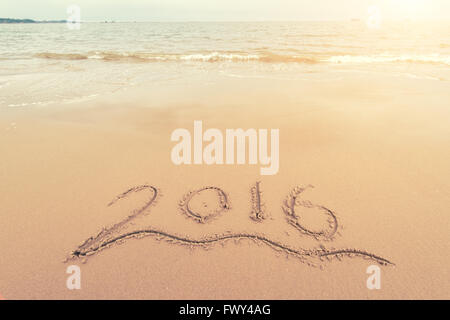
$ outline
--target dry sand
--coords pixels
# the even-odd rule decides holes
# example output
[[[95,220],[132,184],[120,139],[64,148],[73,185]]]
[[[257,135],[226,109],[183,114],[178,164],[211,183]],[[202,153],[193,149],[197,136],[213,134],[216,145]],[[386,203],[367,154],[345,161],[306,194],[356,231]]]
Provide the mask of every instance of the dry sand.
[[[450,152],[450,92],[445,81],[368,77],[363,79],[317,83],[238,79],[225,83],[131,90],[93,101],[69,105],[1,110],[0,125],[0,215],[0,294],[7,299],[145,298],[150,299],[374,299],[449,298]],[[280,170],[276,176],[260,176],[258,166],[247,165],[237,166],[175,166],[170,159],[170,133],[177,128],[192,128],[194,120],[202,120],[205,128],[280,128]],[[140,230],[159,230],[165,234],[129,239],[89,256],[63,262],[73,251],[90,252],[78,244],[123,220],[114,232],[102,236],[104,240]],[[336,216],[337,228],[323,209],[296,206],[295,210],[310,230],[327,230],[329,236],[314,238],[288,222],[283,203],[295,187],[315,186],[301,193],[302,199],[327,208]],[[321,246],[328,251],[347,249],[364,250],[396,264],[381,266],[382,286],[381,290],[368,290],[366,268],[381,261],[357,256],[319,260],[316,253],[324,252]],[[221,188],[203,191],[191,204],[195,211],[220,206],[217,216],[203,223],[180,209],[180,202],[187,193],[206,186]],[[65,269],[71,264],[80,265],[82,273],[82,290],[67,290]],[[121,199],[115,197],[132,188],[144,185],[157,187],[157,201],[145,207],[156,193],[154,189],[132,190]],[[257,180],[264,208],[252,205]],[[219,240],[230,235],[241,235],[241,239]],[[206,246],[194,242],[200,238],[212,243]],[[292,254],[303,252],[313,252],[313,257]],[[257,239],[249,240],[249,235],[259,235]],[[134,211],[136,216],[124,221]]]

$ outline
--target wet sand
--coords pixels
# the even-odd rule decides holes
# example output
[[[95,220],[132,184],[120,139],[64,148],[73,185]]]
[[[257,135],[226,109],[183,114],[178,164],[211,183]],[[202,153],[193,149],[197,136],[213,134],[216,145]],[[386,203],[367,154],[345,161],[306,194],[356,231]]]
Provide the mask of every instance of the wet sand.
[[[2,250],[0,266],[0,294],[7,299],[111,299],[348,299],[418,299],[449,298],[449,253],[450,161],[449,90],[445,81],[387,78],[373,76],[355,80],[319,82],[234,79],[224,83],[195,83],[182,87],[163,87],[147,86],[82,103],[44,107],[4,109],[0,118],[0,186],[1,208],[0,242]],[[174,165],[169,156],[174,143],[170,141],[171,132],[179,127],[192,130],[193,120],[202,120],[205,128],[280,128],[280,170],[276,176],[260,176],[259,165]],[[68,290],[66,269],[70,264],[80,265],[82,274],[82,290]],[[381,290],[368,290],[366,268],[373,264],[381,266]],[[294,220],[288,204],[293,195],[302,199],[294,207]],[[84,241],[99,234],[103,227],[107,229],[96,241],[80,247]],[[205,216],[214,211],[214,216],[204,221],[194,215],[203,210]],[[186,208],[189,192],[197,192],[191,203],[191,214]],[[138,237],[121,238],[125,233]],[[105,250],[91,250],[103,245]]]

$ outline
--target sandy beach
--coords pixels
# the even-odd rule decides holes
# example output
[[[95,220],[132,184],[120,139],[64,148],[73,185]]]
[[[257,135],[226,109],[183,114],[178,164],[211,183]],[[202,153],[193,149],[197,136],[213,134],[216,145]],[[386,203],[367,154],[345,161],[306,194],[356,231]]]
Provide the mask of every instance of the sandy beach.
[[[324,82],[229,78],[203,83],[197,82],[161,86],[149,84],[84,102],[71,104],[1,110],[0,125],[0,198],[1,207],[0,241],[2,249],[0,268],[0,295],[7,299],[394,299],[449,299],[449,266],[450,146],[450,92],[446,81],[401,78],[371,74]],[[171,132],[178,128],[192,129],[195,120],[202,120],[204,128],[278,128],[280,132],[280,166],[277,175],[261,176],[258,165],[176,165],[169,159],[174,142],[170,141]],[[305,202],[294,205],[301,224],[316,233],[307,234],[288,221],[283,205],[294,189]],[[215,187],[195,193],[189,207],[192,212],[218,213],[215,217],[202,223],[183,210],[185,195],[204,187]],[[82,290],[67,290],[68,265],[81,266]],[[368,290],[366,268],[378,264],[381,269],[381,290]],[[104,250],[91,250],[110,240],[133,232],[138,236],[111,242]],[[84,247],[79,245],[99,233],[105,227],[107,233]],[[262,207],[254,205],[256,182]],[[385,260],[362,255],[357,252],[369,253]],[[337,226],[330,220],[330,211],[335,215]],[[250,218],[261,212],[260,222]],[[323,255],[341,250],[342,254]]]

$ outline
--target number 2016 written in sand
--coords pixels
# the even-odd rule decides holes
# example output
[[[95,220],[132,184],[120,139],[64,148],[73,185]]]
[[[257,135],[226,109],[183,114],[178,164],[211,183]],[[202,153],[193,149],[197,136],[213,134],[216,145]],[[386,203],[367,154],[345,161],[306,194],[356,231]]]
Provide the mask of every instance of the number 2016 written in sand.
[[[159,239],[172,243],[192,247],[206,247],[232,240],[249,240],[265,245],[274,250],[283,252],[310,266],[318,266],[322,268],[322,262],[330,261],[335,258],[340,260],[346,257],[360,257],[374,261],[382,265],[395,265],[387,259],[361,249],[352,248],[330,249],[321,244],[318,248],[309,249],[303,248],[296,248],[282,242],[275,240],[264,234],[241,232],[226,232],[222,234],[207,235],[200,238],[194,238],[157,229],[150,226],[144,229],[120,233],[123,228],[133,220],[149,210],[160,195],[159,189],[151,185],[141,185],[129,189],[115,197],[107,206],[111,206],[134,193],[146,192],[150,195],[143,206],[134,210],[128,217],[108,228],[104,228],[96,235],[89,238],[81,244],[70,254],[69,259],[85,258],[96,254],[100,251],[131,238],[140,238],[150,236],[155,236]],[[304,191],[314,187],[310,185],[305,187],[296,187],[289,192],[282,206],[288,224],[306,236],[312,237],[318,241],[333,241],[338,232],[338,219],[334,212],[325,206],[312,203],[302,197]],[[230,209],[229,196],[223,189],[215,186],[208,186],[187,193],[179,203],[180,211],[190,218],[199,223],[206,223]],[[250,217],[253,221],[261,222],[268,217],[262,200],[261,183],[257,181],[250,189],[250,194],[252,206]],[[301,222],[300,207],[317,209],[321,213],[328,217],[328,225],[320,230],[307,227]]]

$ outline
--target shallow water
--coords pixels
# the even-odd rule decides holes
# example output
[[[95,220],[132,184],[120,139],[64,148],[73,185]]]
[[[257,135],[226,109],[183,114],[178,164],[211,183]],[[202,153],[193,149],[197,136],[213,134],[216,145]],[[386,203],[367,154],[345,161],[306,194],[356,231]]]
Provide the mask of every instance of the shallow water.
[[[385,23],[380,30],[370,30],[363,21],[343,22],[297,22],[131,23],[82,23],[80,30],[69,30],[65,24],[22,24],[0,25],[0,107],[22,107],[53,104],[69,103],[83,99],[90,99],[132,86],[153,83],[163,84],[186,80],[203,82],[220,77],[291,79],[314,81],[338,80],[360,73],[385,73],[389,75],[443,81],[450,79],[450,26],[449,22],[417,23],[409,22]]]

